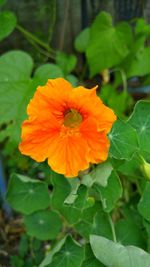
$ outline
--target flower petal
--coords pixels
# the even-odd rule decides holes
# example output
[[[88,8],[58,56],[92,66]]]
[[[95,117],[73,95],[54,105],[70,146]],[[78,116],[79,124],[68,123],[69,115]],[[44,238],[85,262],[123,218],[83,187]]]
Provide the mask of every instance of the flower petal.
[[[97,163],[106,160],[108,155],[109,144],[109,140],[105,132],[106,131],[98,131],[96,119],[93,119],[92,117],[90,118],[89,118],[83,122],[80,128],[80,130],[83,136],[84,140],[86,140],[89,147],[89,161],[92,163]]]
[[[63,120],[63,114],[64,110],[68,108],[68,103],[70,96],[70,95],[73,90],[72,86],[67,81],[62,78],[58,78],[56,79],[50,79],[45,86],[39,86],[36,91],[33,98],[30,102],[27,109],[27,114],[30,116],[36,116],[49,119],[48,118],[49,114],[53,114],[58,119],[61,121]]]
[[[57,122],[54,117],[52,118],[47,121],[40,121],[36,119],[32,119],[24,121],[22,125],[22,141],[19,146],[19,150],[20,150],[22,154],[30,156],[32,158],[38,162],[44,161],[48,156],[48,150],[51,145],[59,134],[60,130],[60,126]]]
[[[77,176],[79,171],[88,168],[89,164],[88,157],[88,148],[87,144],[85,140],[81,138],[81,136],[76,134],[68,135],[61,137],[56,138],[49,150],[48,163],[54,171],[63,174],[67,177],[73,177]]]

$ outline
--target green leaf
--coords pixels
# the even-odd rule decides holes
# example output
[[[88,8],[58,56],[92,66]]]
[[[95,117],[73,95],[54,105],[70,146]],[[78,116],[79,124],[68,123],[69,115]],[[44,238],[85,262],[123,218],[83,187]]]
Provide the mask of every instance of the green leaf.
[[[39,211],[32,214],[28,215],[24,217],[24,221],[26,228],[28,234],[41,240],[50,240],[55,239],[61,229],[61,221],[59,216],[56,212],[47,210],[48,211]]]
[[[117,91],[112,85],[108,84],[109,85],[106,85],[101,88],[100,95],[101,98],[106,105],[113,109],[113,110],[118,117],[121,117],[124,112],[129,108],[130,108],[133,103],[133,100],[131,96],[127,91],[123,90],[122,92],[118,93]]]
[[[57,51],[56,57],[56,61],[57,65],[61,68],[65,76],[69,74],[70,72],[71,74],[72,69],[73,71],[75,67],[77,62],[77,59],[75,55],[69,55],[59,51],[58,53]]]
[[[140,178],[142,177],[141,166],[141,162],[139,162],[139,159],[135,157],[134,156],[132,160],[123,162],[123,164],[120,164],[122,165],[118,167],[118,171],[120,172],[124,175],[128,177],[128,179],[135,179]]]
[[[79,83],[79,81],[77,77],[74,75],[70,74],[66,76],[66,79],[71,83],[73,87],[77,87]]]
[[[122,219],[118,221],[115,225],[116,234],[118,242],[124,245],[132,245],[140,247],[145,249],[145,244],[144,236],[142,232],[142,229],[140,229],[133,219],[125,218],[127,219]]]
[[[45,64],[37,68],[36,72],[35,70],[34,78],[34,82],[38,83],[36,84],[39,85],[45,85],[48,79],[58,78],[59,77],[63,77],[63,73],[60,67],[55,64],[51,63],[52,64],[49,63]]]
[[[88,240],[90,235],[92,234],[101,235],[110,239],[112,239],[112,233],[108,219],[108,217],[106,213],[103,210],[102,206],[100,202],[96,202],[94,206],[88,208],[83,210],[83,211],[78,222],[74,225],[75,228],[78,233],[79,234]]]
[[[48,253],[46,257],[41,263],[39,267],[44,267],[51,263],[54,255],[55,254],[60,251],[60,250],[64,244],[66,240],[67,236],[66,235],[63,239],[58,242],[57,243],[55,247],[49,252],[51,253]]]
[[[78,233],[82,236],[87,239],[89,239],[89,235],[92,233],[93,225],[93,221],[95,216],[97,212],[97,210],[101,209],[101,207],[100,203],[96,202],[93,206],[83,210],[83,211],[79,220],[75,225],[75,228]]]
[[[33,62],[31,57],[27,53],[20,51],[12,51],[6,53],[0,57],[0,81],[1,85],[0,90],[0,107],[1,105],[0,114],[0,125],[5,124],[5,128],[1,131],[0,136],[1,140],[8,136],[13,143],[18,144],[20,137],[20,133],[21,123],[26,116],[25,114],[26,108],[30,98],[31,98],[35,89],[32,85],[32,83],[30,79],[30,75],[32,71],[33,66]]]
[[[103,206],[104,210],[107,212],[109,212],[115,207],[116,203],[122,195],[122,188],[121,183],[119,179],[119,177],[115,171],[113,171],[109,177],[108,179],[108,183],[106,187],[98,186],[98,191],[100,192],[100,196]]]
[[[128,121],[128,124],[132,126],[136,131],[138,135],[140,150],[142,151],[149,152],[150,150],[150,101],[144,101],[142,100],[137,102],[134,108],[134,110],[131,116]]]
[[[69,195],[67,197],[64,202],[64,204],[73,204],[78,196],[77,192],[80,185],[80,182],[78,178],[73,178],[75,179],[71,179],[69,182],[71,186],[71,191]]]
[[[0,12],[0,26],[1,24],[0,31],[0,41],[1,41],[11,34],[11,33],[14,29],[16,25],[17,22],[16,17],[13,12],[7,11],[3,11],[5,12]]]
[[[85,29],[79,33],[80,34],[76,37],[74,45],[76,50],[79,52],[81,52],[81,53],[86,51],[86,47],[87,48],[90,36],[90,30],[91,29],[87,28]]]
[[[69,236],[68,236],[64,244],[59,251],[54,254],[51,260],[51,258],[50,257],[50,261],[47,265],[43,265],[43,264],[39,267],[64,267],[81,267],[84,257],[84,248],[82,247],[75,241]]]
[[[137,21],[136,25],[135,30],[136,35],[144,35],[145,37],[145,34],[147,38],[148,37],[150,36],[150,25],[146,23],[145,19],[143,18],[139,18]]]
[[[103,267],[104,265],[99,262],[95,257],[90,247],[90,245],[86,245],[85,250],[85,259],[81,267]]]
[[[141,49],[136,55],[132,61],[129,68],[128,69],[127,73],[128,77],[138,76],[142,76],[146,75],[150,73],[150,63],[149,65],[150,57],[150,47],[146,47],[146,48]]]
[[[7,52],[0,57],[0,82],[8,82],[23,81],[27,80],[30,76],[32,71],[33,65],[33,61],[30,55],[25,52],[17,50],[13,51],[11,51]]]
[[[20,267],[24,267],[24,260],[18,256],[16,255],[12,256],[10,258],[10,263],[12,267],[17,267],[15,266]]]
[[[150,265],[150,255],[143,250],[137,247],[133,246],[126,246],[126,247],[118,243],[115,243],[103,237],[95,235],[91,235],[90,239],[90,243],[94,254],[97,259],[101,262],[108,267],[149,267]]]
[[[54,188],[52,195],[51,202],[52,207],[60,212],[70,224],[72,224],[76,223],[79,219],[84,209],[88,207],[89,206],[88,203],[87,188],[83,185],[80,186],[76,192],[77,196],[73,204],[69,204],[67,205],[64,203],[66,199],[71,192],[71,187],[69,183],[66,178],[65,179],[63,175],[55,174],[52,177],[52,181]]]
[[[0,6],[4,5],[6,2],[6,0],[0,0]]]
[[[21,241],[20,239],[18,250],[19,250],[19,254],[22,258],[26,255],[27,255],[29,247],[28,236],[25,234],[24,233],[21,237]]]
[[[90,232],[89,235],[92,234],[96,235],[100,235],[110,239],[112,240],[112,232],[109,221],[108,222],[108,217],[106,213],[103,211],[102,206],[98,211],[94,217],[92,228],[91,234]]]
[[[97,184],[102,186],[105,187],[107,186],[109,176],[110,176],[113,169],[113,168],[110,162],[108,161],[105,162],[100,164],[96,166],[96,168],[92,171],[91,175],[93,179],[94,179]]]
[[[73,204],[67,205],[63,205],[60,211],[62,214],[66,219],[69,223],[69,224],[73,224],[77,222],[81,216],[84,209],[88,207],[89,207],[88,200],[87,192],[87,188],[85,186],[81,185],[78,189],[77,193],[77,197],[74,202]]]
[[[96,18],[93,23],[90,29],[90,38],[86,51],[86,55],[90,69],[90,72],[91,76],[92,76],[107,68],[109,68],[119,64],[127,55],[129,53],[128,46],[128,41],[127,43],[125,37],[127,34],[127,30],[126,28],[124,32],[124,27],[114,27],[113,28],[111,15],[105,12],[101,12]],[[128,31],[131,31],[129,27]]]
[[[143,217],[149,221],[150,221],[150,182],[147,182],[142,196],[138,205],[138,209],[140,213]]]
[[[48,189],[46,184],[40,181],[31,179],[25,176],[15,174],[13,175],[12,175],[9,181],[8,189],[7,193],[6,198],[10,205],[17,211],[21,212],[25,214],[30,214],[38,210],[47,208],[49,206],[50,202],[49,194]]]
[[[70,193],[71,191],[71,186],[68,181],[63,175],[59,174],[53,172],[52,176],[50,177],[52,178],[53,190],[51,197],[51,204],[54,210],[55,209],[61,211],[63,209],[63,205],[65,200]]]
[[[112,157],[119,159],[124,159],[129,160],[133,157],[134,153],[138,150],[138,144],[137,135],[135,129],[128,124],[120,120],[117,120],[114,124],[111,131],[109,135],[110,143],[111,143],[109,152]]]

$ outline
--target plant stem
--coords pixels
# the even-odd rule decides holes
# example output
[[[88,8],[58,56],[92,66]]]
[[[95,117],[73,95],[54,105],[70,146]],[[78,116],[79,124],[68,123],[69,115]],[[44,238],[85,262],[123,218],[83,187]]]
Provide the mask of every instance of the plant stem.
[[[120,68],[117,68],[111,71],[112,72],[116,72],[116,71],[120,72],[122,80],[123,88],[123,90],[127,92],[128,87],[127,86],[127,79],[126,74],[124,70]]]
[[[108,220],[111,228],[113,240],[115,243],[117,242],[115,230],[114,224],[111,217],[109,213],[107,213]]]
[[[65,4],[64,17],[64,18],[61,29],[60,42],[59,49],[62,50],[63,50],[65,37],[65,32],[67,24],[68,16],[69,12],[69,8],[70,2],[69,0],[66,0]]]
[[[49,52],[38,46],[39,45],[32,40],[26,36],[26,38],[33,46],[34,47],[36,48],[39,53],[43,55],[47,58],[50,58],[54,60],[56,58],[49,53]]]
[[[35,43],[39,45],[49,52],[50,54],[51,52],[51,57],[55,58],[54,57],[54,53],[55,53],[53,49],[49,47],[49,45],[40,40],[40,39],[31,33],[29,32],[21,26],[19,25],[16,26],[16,27],[20,32],[26,36],[29,41],[29,39],[31,40]]]

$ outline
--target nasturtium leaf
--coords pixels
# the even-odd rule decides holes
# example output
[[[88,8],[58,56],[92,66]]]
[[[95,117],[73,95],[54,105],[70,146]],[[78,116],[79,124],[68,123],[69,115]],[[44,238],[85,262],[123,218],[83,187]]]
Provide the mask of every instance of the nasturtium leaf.
[[[110,133],[109,134],[110,143],[111,143],[109,152],[110,156],[111,156],[118,159],[124,159],[129,160],[133,157],[134,153],[138,150],[138,144],[137,135],[135,129],[128,124],[120,120],[117,120],[114,124]]]
[[[124,30],[124,27],[114,27],[113,28],[111,15],[105,12],[101,12],[96,18],[93,23],[90,29],[90,36],[88,44],[86,51],[86,55],[90,69],[91,76],[92,76],[107,68],[113,67],[114,66],[120,63],[127,55],[129,51],[128,48],[128,42],[126,42],[125,36],[127,35],[127,31],[131,31],[130,28]]]
[[[92,234],[94,235],[98,235],[111,239],[112,241],[112,232],[108,218],[108,216],[103,210],[101,206],[101,209],[98,210],[94,217],[91,233],[88,235]]]
[[[80,185],[80,180],[77,178],[73,178],[75,179],[70,179],[69,182],[71,187],[71,191],[69,195],[67,197],[64,202],[64,204],[73,204],[76,199],[78,196],[77,192]]]
[[[84,209],[88,208],[89,205],[88,202],[87,188],[83,185],[82,185],[78,188],[77,195],[78,195],[73,204],[67,205],[66,206],[64,202],[64,204],[60,211],[64,217],[65,217],[69,224],[73,224],[77,222],[81,216]]]
[[[72,224],[76,223],[79,219],[84,209],[88,207],[88,201],[87,188],[83,185],[81,185],[78,189],[76,193],[77,195],[76,200],[75,198],[72,204],[71,204],[68,203],[66,206],[65,201],[67,197],[68,197],[71,192],[71,185],[63,175],[55,174],[53,174],[52,177],[52,182],[54,187],[51,199],[51,203],[52,207],[60,212],[70,224]]]
[[[23,258],[26,254],[27,255],[29,247],[29,242],[27,234],[22,234],[21,237],[18,248],[19,255]]]
[[[9,11],[2,11],[4,12],[0,12],[0,26],[1,24],[0,29],[0,41],[1,41],[7,37],[7,36],[11,34],[11,33],[14,29],[16,25],[17,22],[16,17],[13,12]]]
[[[105,104],[111,108],[112,108],[115,113],[119,118],[122,117],[124,112],[133,104],[133,100],[130,94],[125,90],[122,90],[124,91],[118,93],[117,91],[112,85],[108,84],[106,85],[104,85],[101,89],[100,94],[99,94],[104,103]]]
[[[147,24],[144,18],[139,18],[136,23],[135,28],[135,34],[137,35],[141,34],[139,35],[144,34],[145,35],[150,34],[150,28],[149,24]]]
[[[82,175],[81,183],[85,185],[90,188],[94,183],[95,183],[104,187],[108,186],[107,185],[108,179],[111,173],[113,168],[110,162],[109,161],[105,161],[107,162],[101,163],[94,168],[90,173]]]
[[[74,45],[76,50],[79,52],[81,52],[81,53],[86,51],[87,46],[89,41],[90,35],[90,30],[91,29],[87,28],[85,29],[81,32],[79,34],[76,38],[75,41]]]
[[[41,263],[39,267],[45,267],[49,265],[52,261],[54,254],[55,254],[60,251],[60,250],[64,244],[66,240],[67,236],[66,236],[58,242],[57,243],[55,247],[50,251],[51,252],[47,254],[46,257]]]
[[[134,110],[131,116],[128,121],[128,124],[132,126],[136,131],[138,135],[140,149],[141,151],[150,152],[150,101],[146,101],[142,100],[138,102],[137,102],[134,108]]]
[[[140,213],[143,217],[149,221],[150,221],[150,182],[147,182],[142,196],[138,205],[138,209]]]
[[[8,82],[23,81],[28,80],[31,74],[33,66],[33,61],[30,55],[25,52],[18,50],[14,51],[11,51],[7,52],[0,57],[0,82]]]
[[[45,85],[48,79],[62,77],[64,76],[62,71],[60,67],[55,64],[51,63],[47,63],[47,64],[42,65],[36,69],[35,74],[34,72],[34,77],[33,79],[36,84],[37,82],[37,85]]]
[[[53,172],[51,176],[53,187],[53,191],[51,197],[51,204],[54,210],[55,209],[61,211],[63,207],[64,202],[67,197],[71,192],[71,186],[68,181],[63,175],[59,174]]]
[[[141,230],[132,218],[132,220],[127,218],[128,219],[122,219],[118,221],[117,222],[115,225],[116,234],[118,242],[124,245],[132,245],[140,247],[145,249],[146,248],[144,240],[144,236],[142,232],[142,228]]]
[[[81,267],[103,267],[104,265],[97,260],[94,255],[91,249],[89,243],[87,246],[86,244],[85,251],[85,259]]]
[[[146,232],[148,236],[149,239],[150,235],[150,222],[146,220],[143,220],[143,224],[145,228]]]
[[[91,247],[96,258],[101,262],[108,267],[149,267],[150,265],[150,254],[145,252],[145,251],[135,246],[124,246],[118,243],[115,243],[103,237],[95,235],[91,235],[90,240]]]
[[[133,60],[132,60],[127,72],[127,76],[129,77],[138,76],[142,76],[146,75],[150,73],[150,63],[149,65],[150,57],[150,47],[145,47],[147,48],[143,48],[140,52],[139,51],[136,55]]]
[[[132,160],[123,162],[123,164],[122,164],[118,167],[118,171],[124,175],[128,177],[128,179],[132,179],[132,180],[134,179],[141,178],[142,174],[141,169],[141,162],[139,162],[139,159],[135,157],[133,157]]]
[[[79,220],[74,226],[77,232],[82,236],[87,239],[89,239],[89,235],[92,233],[93,229],[93,222],[94,218],[97,213],[97,210],[101,209],[101,207],[100,203],[96,202],[93,206],[83,210],[83,211]]]
[[[84,210],[83,211],[78,222],[74,225],[75,228],[78,233],[79,234],[88,240],[90,235],[92,234],[101,235],[110,239],[112,239],[112,233],[111,228],[109,223],[107,214],[103,211],[102,204],[101,206],[100,202],[96,202],[94,206],[86,209]]]
[[[79,82],[78,78],[74,75],[72,74],[68,74],[66,77],[66,79],[70,82],[73,87],[77,87]]]
[[[95,183],[97,183],[97,184],[102,186],[105,187],[107,186],[109,176],[110,176],[113,169],[113,168],[110,162],[109,161],[105,161],[107,162],[101,163],[95,167],[95,168],[91,173],[92,178],[94,179]]]
[[[109,177],[108,179],[108,183],[106,187],[98,186],[98,191],[100,192],[100,196],[103,206],[104,210],[107,212],[109,212],[115,207],[116,203],[122,195],[122,188],[121,183],[119,177],[115,171],[113,171]]]
[[[65,76],[69,74],[75,67],[77,62],[77,60],[76,56],[71,54],[69,55],[70,54],[66,54],[63,52],[59,51],[58,53],[57,51],[56,58],[56,63],[62,70]]]
[[[56,212],[48,210],[44,211],[43,210],[31,214],[24,217],[24,221],[26,228],[28,234],[41,240],[50,240],[55,239],[61,229],[61,220],[59,216]]]
[[[81,267],[82,263],[84,259],[84,247],[82,247],[75,241],[70,237],[72,236],[67,236],[65,242],[58,252],[54,253],[50,259],[49,263],[47,265],[43,264],[40,265],[40,267],[77,267]]]
[[[30,79],[30,75],[32,71],[33,63],[32,59],[27,53],[20,51],[12,51],[6,53],[0,57],[0,84],[1,82],[0,91],[0,107],[1,105],[0,114],[0,125],[4,124],[5,125],[4,129],[0,132],[0,139],[7,137],[13,142],[17,145],[19,141],[20,137],[20,133],[21,123],[25,117],[25,111],[30,98],[33,94],[34,90],[32,83]]]
[[[20,212],[24,214],[30,214],[36,211],[41,210],[46,208],[50,205],[50,201],[48,189],[46,184],[43,182],[36,180],[28,178],[28,177],[17,174],[13,174],[10,179],[9,182],[6,198],[9,203],[15,210]]]

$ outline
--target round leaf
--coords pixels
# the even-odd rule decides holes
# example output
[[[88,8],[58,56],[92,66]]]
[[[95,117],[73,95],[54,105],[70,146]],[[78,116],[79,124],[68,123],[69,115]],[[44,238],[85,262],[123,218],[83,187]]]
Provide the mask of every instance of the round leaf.
[[[81,265],[84,259],[84,248],[82,247],[75,241],[69,236],[68,236],[64,244],[60,250],[55,254],[54,255],[51,262],[50,262],[48,266],[51,267],[56,267],[60,266],[69,267],[81,267]]]
[[[90,30],[91,29],[87,28],[85,29],[81,32],[79,34],[76,38],[75,41],[75,48],[77,51],[83,53],[81,52],[85,52],[86,49],[89,41],[90,35]]]
[[[14,174],[11,178],[9,182],[7,196],[6,195],[7,200],[12,207],[17,211],[21,212],[25,214],[30,214],[38,210],[44,209],[48,207],[50,202],[49,194],[47,186],[45,183],[35,180],[29,178],[25,176]]]
[[[98,73],[103,70],[114,66],[119,64],[127,55],[129,53],[128,46],[128,42],[126,38],[128,30],[129,31],[130,31],[130,27],[126,28],[127,27],[114,27],[113,28],[111,15],[105,12],[101,12],[96,18],[93,23],[90,29],[90,37],[86,51],[86,55],[90,69],[91,76],[92,76]]]
[[[1,24],[0,31],[0,41],[1,41],[7,37],[14,29],[16,25],[16,21],[17,23],[15,15],[12,12],[8,11],[3,11],[5,12],[1,12],[0,15],[0,26]]]
[[[144,190],[144,192],[142,196],[138,205],[138,209],[140,213],[143,217],[149,221],[150,221],[150,182],[147,182],[146,186]]]
[[[34,78],[34,82],[36,82],[38,86],[39,85],[45,85],[45,83],[46,83],[48,79],[58,78],[59,77],[63,77],[63,73],[60,67],[55,64],[52,63],[50,64],[47,63],[47,64],[41,66],[35,71]]]
[[[109,135],[109,138],[111,143],[109,152],[112,157],[119,159],[124,159],[129,160],[133,157],[134,153],[138,150],[138,144],[137,135],[135,129],[133,128],[128,124],[120,120],[117,120],[114,124],[111,131]]]
[[[128,121],[128,124],[135,128],[138,135],[139,143],[139,144],[141,151],[149,152],[150,150],[150,101],[146,101],[140,100],[142,101],[137,102],[134,108],[134,110],[131,116]]]
[[[150,255],[143,250],[137,247],[133,246],[129,246],[125,247],[118,243],[115,243],[103,237],[95,235],[90,236],[90,243],[94,254],[97,259],[101,262],[108,267],[149,267],[150,265]]]
[[[59,216],[56,212],[50,211],[39,211],[37,212],[27,216],[25,216],[24,221],[26,228],[28,234],[41,240],[48,240],[55,239],[61,228],[61,221]]]

